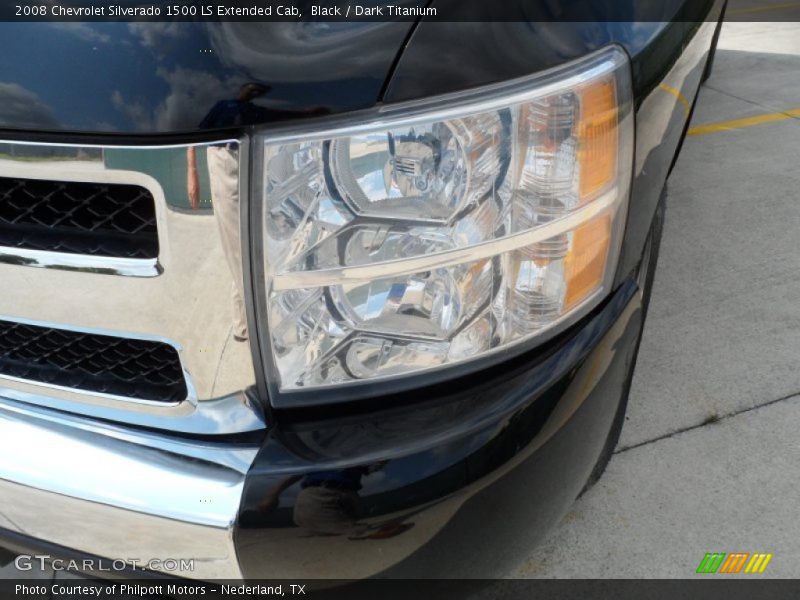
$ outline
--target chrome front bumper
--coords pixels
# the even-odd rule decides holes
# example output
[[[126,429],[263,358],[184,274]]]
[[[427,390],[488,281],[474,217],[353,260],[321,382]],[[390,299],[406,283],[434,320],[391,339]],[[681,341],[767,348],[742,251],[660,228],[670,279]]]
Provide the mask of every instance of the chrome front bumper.
[[[173,560],[192,566],[186,571],[171,571],[171,575],[204,580],[240,578],[241,574],[233,542],[233,532],[246,474],[256,454],[257,444],[231,445],[174,438],[156,433],[140,432],[17,402],[3,396],[0,390],[0,528],[92,555],[158,569],[158,565]]]

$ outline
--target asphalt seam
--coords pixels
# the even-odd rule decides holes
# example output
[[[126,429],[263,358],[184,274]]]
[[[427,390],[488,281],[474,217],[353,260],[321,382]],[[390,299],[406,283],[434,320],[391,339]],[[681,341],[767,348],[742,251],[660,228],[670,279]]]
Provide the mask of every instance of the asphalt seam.
[[[616,449],[613,453],[615,455],[639,448],[695,430],[720,423],[721,422],[750,412],[769,407],[780,402],[800,398],[800,392],[797,392],[769,401],[739,410],[730,412],[723,415],[713,415],[700,423],[672,431],[654,438]]]
[[[708,85],[708,89],[717,93],[758,108],[763,111],[769,111],[763,114],[723,121],[692,126],[687,130],[687,136],[690,137],[741,130],[753,126],[787,120],[800,120],[800,108],[786,109],[781,110],[719,89]]]
[[[742,101],[775,114],[780,114],[794,120],[800,120],[798,116],[791,114],[791,109],[782,109],[762,103],[758,101],[748,99],[730,92],[715,87],[707,83],[703,85],[709,89],[732,98]]]
[[[777,112],[780,110],[775,107],[769,106],[757,101],[746,98],[725,90],[720,89],[706,82],[703,86],[708,89],[735,99],[742,101],[760,108],[766,109]]]

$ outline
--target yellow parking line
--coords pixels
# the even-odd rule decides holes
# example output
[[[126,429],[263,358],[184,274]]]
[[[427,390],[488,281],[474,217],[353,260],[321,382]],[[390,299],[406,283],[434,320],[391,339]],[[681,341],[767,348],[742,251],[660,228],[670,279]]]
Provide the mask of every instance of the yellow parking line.
[[[691,111],[691,106],[688,100],[681,91],[675,88],[664,83],[659,84],[659,88],[674,96],[682,105],[685,113],[688,118]]]
[[[774,10],[780,10],[790,8],[800,7],[800,2],[792,2],[788,3],[776,4],[756,7],[733,9],[727,10],[726,16],[731,16],[756,13],[761,12],[766,12]]]
[[[767,123],[800,118],[800,108],[780,112],[770,113],[744,118],[703,125],[692,127],[688,130],[687,135],[694,136],[730,131]]]

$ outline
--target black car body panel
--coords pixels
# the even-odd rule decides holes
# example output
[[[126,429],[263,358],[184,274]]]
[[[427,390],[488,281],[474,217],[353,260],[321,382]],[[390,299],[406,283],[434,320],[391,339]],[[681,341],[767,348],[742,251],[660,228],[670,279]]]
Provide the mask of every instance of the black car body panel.
[[[332,419],[332,411],[276,413],[277,423],[248,478],[237,541],[243,571],[247,576],[338,577],[492,577],[558,521],[583,487],[608,435],[620,399],[626,395],[643,322],[633,279],[658,202],[696,95],[716,22],[702,22],[708,12],[697,23],[546,23],[536,26],[520,23],[420,23],[387,88],[386,101],[408,100],[518,76],[553,66],[612,42],[620,44],[631,54],[634,77],[637,134],[631,202],[617,277],[617,291],[604,307],[553,342],[500,366],[480,370],[469,376],[404,395],[405,405],[396,398],[376,399],[371,408],[389,400],[393,408]],[[325,536],[306,528],[308,505],[296,506],[306,478],[349,470],[359,474],[359,512],[369,524],[361,537]],[[474,44],[456,44],[459,39],[475,40]],[[361,539],[373,532],[378,539]]]
[[[205,115],[219,101],[235,97],[241,85],[254,81],[272,88],[260,102],[265,109],[259,117],[260,123],[338,113],[371,107],[379,100],[387,75],[414,22],[315,23],[311,22],[140,23],[0,23],[4,51],[0,59],[0,129],[107,134],[160,134],[197,132]]]
[[[627,385],[641,325],[640,297],[634,281],[629,281],[598,311],[541,356],[524,355],[446,388],[418,390],[422,403],[400,409],[326,421],[303,421],[277,427],[270,433],[248,477],[236,542],[244,575],[251,577],[355,579],[379,575],[394,577],[493,577],[519,546],[512,533],[522,533],[524,540],[550,528],[572,503],[586,481],[607,436],[622,391]],[[342,502],[353,502],[361,525],[338,524],[351,535],[329,535],[337,526],[329,520],[327,500],[307,496],[325,479],[334,483],[351,472],[354,485],[328,490]],[[489,557],[476,549],[490,545]]]
[[[545,345],[486,369],[477,364],[473,374],[388,398],[375,398],[344,407],[274,410],[265,402],[270,427],[247,476],[234,538],[241,572],[248,578],[317,578],[494,576],[557,522],[584,486],[606,442],[618,407],[627,393],[643,324],[642,299],[635,278],[651,223],[697,93],[722,2],[678,0],[661,3],[657,20],[635,22],[634,2],[598,1],[598,22],[443,22],[248,24],[182,24],[180,31],[157,24],[64,26],[49,24],[0,25],[7,51],[0,59],[0,129],[10,137],[23,134],[100,135],[112,143],[116,135],[201,135],[199,125],[209,108],[251,80],[270,85],[269,115],[240,129],[339,113],[461,90],[534,73],[567,62],[612,43],[624,47],[631,59],[635,101],[636,139],[630,205],[613,292],[593,313]],[[337,532],[325,509],[328,502],[344,503],[356,521]],[[50,32],[51,43],[42,48],[31,41],[42,32]],[[460,0],[434,0],[439,7]],[[316,487],[328,495],[310,495]]]

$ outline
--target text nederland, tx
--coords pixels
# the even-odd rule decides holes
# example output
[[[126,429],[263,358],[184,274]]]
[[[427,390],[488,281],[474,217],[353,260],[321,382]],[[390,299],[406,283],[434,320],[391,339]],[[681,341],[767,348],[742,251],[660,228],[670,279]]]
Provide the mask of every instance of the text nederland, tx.
[[[223,595],[264,596],[306,595],[305,585],[295,584],[262,585],[258,584],[250,585],[243,584],[214,586],[210,585],[158,584],[152,585],[130,584],[99,584],[92,585],[72,584],[31,585],[19,584],[15,585],[15,596],[35,595],[68,596],[110,597],[118,594],[123,596],[148,597],[164,595],[175,596],[201,596],[210,593],[219,593]]]

